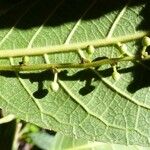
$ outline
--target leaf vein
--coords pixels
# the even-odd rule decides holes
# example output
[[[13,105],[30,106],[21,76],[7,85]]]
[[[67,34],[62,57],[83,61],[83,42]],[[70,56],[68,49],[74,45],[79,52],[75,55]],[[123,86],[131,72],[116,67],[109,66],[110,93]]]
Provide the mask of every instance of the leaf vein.
[[[107,37],[108,38],[110,38],[112,35],[117,25],[121,18],[124,14],[128,6],[128,4],[126,4],[117,16],[109,31]]]
[[[76,23],[68,36],[65,42],[65,44],[69,44],[70,41],[73,36],[73,35],[80,24],[82,20],[82,19],[87,13],[96,3],[97,0],[94,0],[90,6],[86,9],[82,15],[81,15]]]
[[[29,43],[27,48],[31,48],[34,41],[43,28],[44,26],[50,18],[54,15],[57,10],[61,5],[64,1],[65,0],[63,0],[59,3],[58,4],[54,9],[48,16],[44,21],[42,25],[40,26],[31,39]]]
[[[29,5],[31,6],[27,8],[25,12],[23,12],[23,13],[13,26],[3,38],[0,42],[0,46],[6,41],[13,31],[16,26],[20,21],[23,17],[24,16],[25,16],[28,11],[37,3],[40,1],[38,0],[33,3],[31,4],[33,5]]]
[[[150,109],[150,107],[147,106],[137,101],[129,96],[124,92],[120,90],[120,89],[116,87],[114,88],[112,84],[108,81],[106,80],[108,79],[104,79],[97,71],[93,70],[104,83],[113,90],[117,93],[123,97],[127,99],[133,103],[142,107],[146,109]]]

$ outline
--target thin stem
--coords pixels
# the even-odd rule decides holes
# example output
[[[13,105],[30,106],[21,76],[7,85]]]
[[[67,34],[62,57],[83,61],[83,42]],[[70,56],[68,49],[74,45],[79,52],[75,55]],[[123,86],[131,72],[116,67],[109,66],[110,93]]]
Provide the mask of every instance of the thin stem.
[[[141,58],[137,57],[127,56],[128,57],[113,58],[103,59],[98,61],[83,63],[70,63],[54,64],[37,64],[21,65],[0,65],[0,71],[18,71],[16,72],[23,71],[29,71],[42,70],[53,69],[57,68],[55,69],[71,68],[89,68],[98,67],[102,65],[109,64],[115,64],[119,62],[126,61],[141,61],[150,60],[150,56],[144,57],[146,58]]]
[[[119,42],[122,43],[128,42],[134,40],[140,39],[145,36],[150,34],[150,32],[148,31],[142,31],[131,35],[127,35],[113,38],[110,38],[95,40],[87,42],[77,43],[73,44],[69,44],[57,45],[48,47],[40,48],[28,48],[24,49],[6,50],[0,50],[0,58],[16,57],[31,56],[42,55],[50,53],[54,53],[67,52],[77,51],[79,49],[85,49],[90,45],[94,46],[96,49],[96,47],[100,47],[104,46],[113,45]]]
[[[19,122],[17,123],[16,124],[16,130],[14,136],[13,145],[12,146],[12,150],[17,150],[19,145],[18,141],[20,137],[19,136],[20,134],[19,133],[21,129],[22,125],[23,124]]]
[[[8,115],[0,119],[0,124],[6,123],[11,121],[15,119],[15,116],[11,114]]]

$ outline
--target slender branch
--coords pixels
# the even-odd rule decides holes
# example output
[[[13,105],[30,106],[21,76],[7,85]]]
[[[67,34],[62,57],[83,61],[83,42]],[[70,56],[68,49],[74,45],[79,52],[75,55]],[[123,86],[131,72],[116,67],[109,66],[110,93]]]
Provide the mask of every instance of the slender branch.
[[[95,40],[87,42],[78,43],[72,44],[66,44],[53,46],[41,48],[36,48],[24,49],[6,50],[0,50],[0,58],[18,57],[27,56],[33,56],[46,54],[51,53],[69,52],[76,51],[79,49],[85,49],[90,45],[94,46],[95,47],[99,47],[111,45],[117,44],[118,42],[123,43],[128,42],[134,40],[140,39],[145,36],[150,34],[150,32],[148,31],[142,31],[135,33],[136,34],[122,36],[113,38],[110,38]]]
[[[109,64],[115,64],[119,62],[126,61],[132,61],[136,62],[139,61],[139,62],[143,61],[150,60],[150,56],[144,57],[146,58],[141,58],[137,57],[127,56],[127,57],[104,59],[98,61],[83,63],[70,63],[54,64],[37,64],[21,65],[0,65],[0,71],[18,71],[16,72],[23,71],[27,71],[44,70],[51,69],[58,68],[56,69],[71,68],[89,68],[98,67],[102,65]]]
[[[8,115],[2,118],[0,118],[0,124],[6,123],[11,121],[15,119],[15,116],[11,114]]]

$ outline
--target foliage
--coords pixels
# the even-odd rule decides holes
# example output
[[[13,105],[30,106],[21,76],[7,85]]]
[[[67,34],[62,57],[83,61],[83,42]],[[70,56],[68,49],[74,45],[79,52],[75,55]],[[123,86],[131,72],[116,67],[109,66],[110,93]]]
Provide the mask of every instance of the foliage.
[[[0,1],[0,71],[0,108],[7,114],[12,114],[20,119],[37,125],[43,128],[56,131],[68,136],[75,138],[83,138],[87,140],[128,145],[135,145],[150,146],[149,140],[150,136],[150,112],[149,89],[150,80],[149,75],[149,45],[142,45],[142,39],[149,34],[149,0],[137,1],[132,0],[127,3],[126,1],[100,0],[78,0],[74,1],[66,0],[47,0],[43,1],[39,0],[23,0],[14,2],[6,1]],[[92,47],[92,51],[87,48]]]

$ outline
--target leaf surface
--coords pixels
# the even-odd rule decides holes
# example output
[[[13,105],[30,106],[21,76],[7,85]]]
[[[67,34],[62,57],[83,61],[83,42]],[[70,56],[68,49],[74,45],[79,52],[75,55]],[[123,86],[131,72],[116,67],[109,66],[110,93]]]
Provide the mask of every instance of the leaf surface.
[[[86,140],[80,139],[76,139],[65,136],[58,133],[57,133],[55,137],[54,136],[53,144],[49,147],[47,148],[50,150],[75,150],[73,149],[78,150],[149,150],[149,147],[144,147],[132,145],[126,146],[127,145],[111,144],[99,142],[91,142]]]
[[[119,80],[115,81],[111,76],[112,70],[110,65],[101,66],[99,70],[83,69],[72,69],[60,70],[58,77],[59,91],[55,92],[51,90],[50,86],[55,76],[51,71],[23,72],[18,73],[8,72],[1,72],[0,81],[0,107],[6,111],[15,115],[19,118],[29,122],[34,123],[44,128],[52,129],[77,138],[85,138],[89,140],[94,140],[103,142],[149,146],[150,130],[149,126],[150,122],[150,112],[149,89],[150,80],[148,76],[149,74],[147,63],[143,65],[136,63],[124,62],[118,64],[121,76]],[[15,5],[0,15],[0,49],[11,49],[39,47],[44,47],[52,45],[68,44],[121,36],[131,35],[145,28],[145,11],[149,5],[144,2],[130,2],[130,3],[107,1],[105,2],[93,0],[83,0],[71,1],[67,0],[55,1],[27,0]],[[76,63],[81,61],[78,53],[71,52],[69,53],[60,53],[40,56],[30,57],[30,64],[53,63]],[[118,49],[114,46],[107,46],[105,47],[97,48],[91,59],[93,60],[99,57],[118,57],[121,55]],[[128,49],[128,55],[133,55],[139,52],[141,48],[141,40],[127,43]],[[13,65],[21,62],[22,58],[11,58],[7,59],[1,59],[0,63]]]

